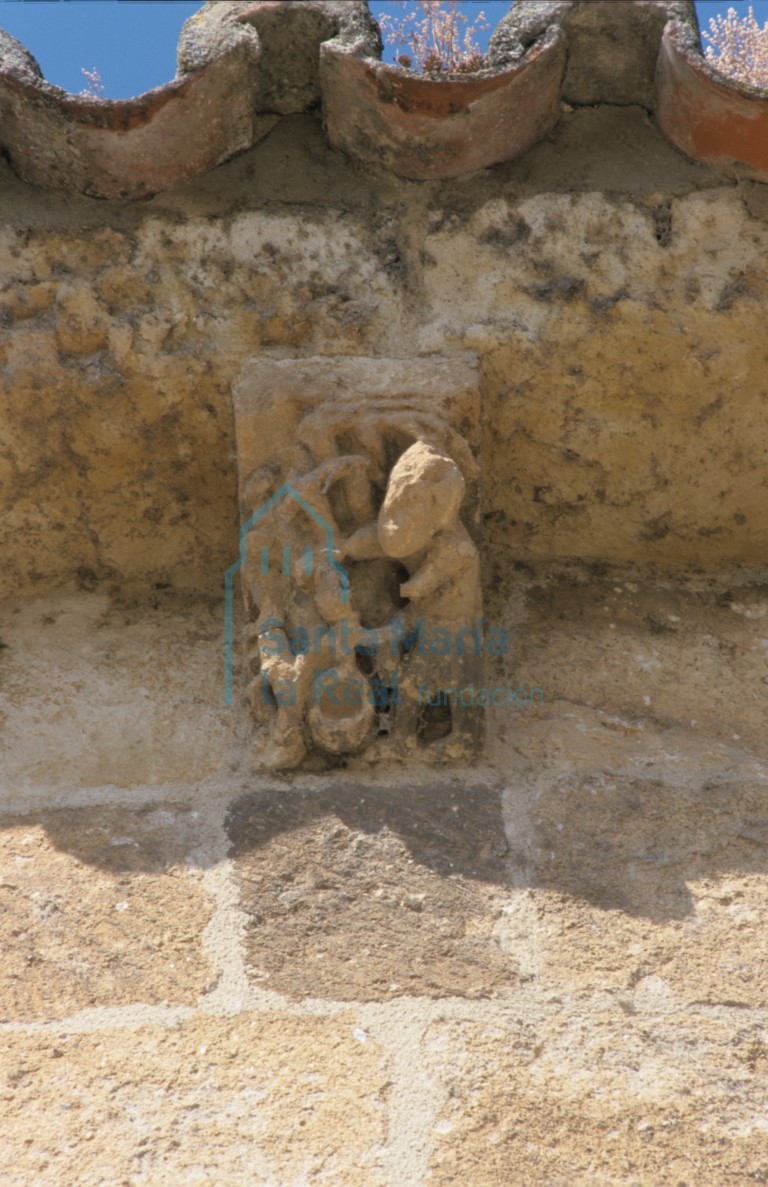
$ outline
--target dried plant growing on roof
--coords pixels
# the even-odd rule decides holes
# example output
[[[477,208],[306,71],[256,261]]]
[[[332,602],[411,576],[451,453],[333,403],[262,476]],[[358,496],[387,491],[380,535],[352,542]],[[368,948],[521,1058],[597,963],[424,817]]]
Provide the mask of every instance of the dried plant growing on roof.
[[[87,82],[87,86],[80,91],[80,97],[95,98],[101,99],[104,98],[104,84],[99,71],[95,66],[90,71],[85,68],[81,68],[81,72]]]
[[[740,18],[733,8],[729,8],[725,16],[719,15],[709,20],[709,32],[704,31],[703,35],[710,44],[704,53],[708,62],[718,70],[739,82],[764,89],[768,89],[768,21],[762,28],[758,23],[750,6],[745,17]]]
[[[397,64],[406,69],[433,77],[476,71],[484,65],[484,58],[476,39],[478,34],[490,28],[482,11],[471,22],[460,12],[460,0],[418,0],[416,10],[407,11],[403,0],[404,17],[400,19],[380,14],[379,21],[385,43],[395,46]]]

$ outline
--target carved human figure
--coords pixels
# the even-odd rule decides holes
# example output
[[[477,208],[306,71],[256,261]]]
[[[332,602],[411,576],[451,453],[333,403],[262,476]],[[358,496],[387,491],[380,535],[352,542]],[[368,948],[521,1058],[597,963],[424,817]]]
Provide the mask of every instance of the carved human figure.
[[[248,622],[245,634],[251,673],[248,694],[259,731],[253,755],[260,766],[320,768],[366,752],[368,761],[397,757],[420,746],[451,761],[475,751],[473,720],[455,695],[475,681],[481,610],[477,552],[472,538],[480,438],[480,365],[476,356],[462,353],[404,358],[341,356],[254,358],[246,362],[233,390],[245,544],[240,568]],[[318,646],[317,636],[328,637],[328,646]]]
[[[355,752],[364,744],[375,723],[375,700],[356,664],[356,644],[367,633],[340,587],[345,573],[333,556],[333,541],[339,532],[330,502],[335,487],[350,482],[357,498],[368,459],[358,454],[329,458],[306,474],[291,474],[289,484],[302,503],[287,495],[276,504],[270,517],[259,522],[248,535],[244,590],[253,619],[245,634],[246,654],[256,675],[246,690],[254,717],[267,725],[270,741],[259,749],[259,763],[276,770],[298,766],[313,746],[332,756]],[[274,495],[274,474],[262,467],[244,485],[251,516]],[[290,562],[290,568],[262,561],[275,545]],[[345,651],[339,648],[339,631],[344,619]]]
[[[405,566],[409,578],[400,585],[400,595],[409,602],[392,625],[392,638],[403,641],[402,677],[399,683],[395,730],[402,745],[416,740],[429,741],[452,735],[454,745],[477,733],[477,711],[461,702],[461,691],[474,686],[479,670],[481,613],[478,552],[459,515],[465,492],[465,479],[453,458],[422,439],[407,448],[392,468],[378,519],[351,536],[342,547],[342,556],[353,560],[383,555]]]
[[[394,732],[400,751],[443,740],[448,756],[473,743],[477,725],[474,707],[462,703],[461,692],[475,684],[481,646],[478,552],[459,514],[467,491],[462,467],[441,446],[421,437],[403,449],[404,417],[382,437],[370,425],[365,428],[377,448],[373,451],[327,455],[341,444],[338,426],[313,413],[321,440],[314,465],[302,472],[298,463],[287,473],[288,494],[280,497],[279,476],[270,466],[261,466],[244,484],[245,511],[253,515],[278,494],[269,518],[259,519],[248,537],[244,587],[252,619],[245,645],[254,673],[248,692],[254,716],[268,727],[270,741],[259,750],[261,764],[278,769],[299,766],[313,751],[340,757],[366,748],[378,734]],[[345,562],[377,562],[356,569],[357,589],[351,592]],[[283,564],[265,564],[264,557],[277,545]],[[392,620],[398,602],[397,573],[404,569],[408,579],[399,581],[399,600],[405,603]],[[354,529],[342,540],[337,517]],[[372,634],[374,659],[365,667],[360,655],[369,655]],[[385,459],[400,452],[386,477]],[[360,606],[367,606],[365,626],[361,620]],[[317,638],[330,639],[328,647],[318,645]]]

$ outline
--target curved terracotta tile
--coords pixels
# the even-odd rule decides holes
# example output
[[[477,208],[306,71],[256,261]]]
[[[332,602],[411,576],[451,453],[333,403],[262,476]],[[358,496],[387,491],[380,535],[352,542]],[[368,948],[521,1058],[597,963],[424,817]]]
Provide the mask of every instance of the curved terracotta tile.
[[[768,182],[768,93],[732,82],[708,65],[699,48],[697,35],[689,23],[674,21],[668,24],[663,37],[657,70],[657,120],[662,131],[677,148],[691,158],[728,173]]]
[[[185,24],[179,44],[180,78],[134,99],[114,101],[78,97],[45,82],[33,57],[14,39],[0,30],[0,145],[23,180],[45,187],[75,190],[99,198],[144,198],[205,172],[266,136],[282,114],[308,109],[319,101],[318,62],[320,41],[340,32],[352,42],[366,23],[375,29],[363,0],[232,0],[206,5]]]
[[[471,75],[432,80],[351,52],[336,42],[328,42],[321,48],[321,79],[326,130],[331,145],[359,159],[384,165],[399,176],[416,179],[451,178],[516,157],[550,131],[559,117],[560,86],[566,58],[564,33],[556,26],[549,26],[522,58],[510,65],[493,67]]]
[[[106,101],[80,99],[44,84],[34,88],[0,72],[0,138],[16,172],[26,181],[47,188],[73,189],[98,198],[143,198],[208,170],[262,137],[276,124],[278,116],[255,116],[241,74],[231,63],[219,61],[195,75],[168,84],[134,100]]]
[[[314,109],[322,99],[327,135],[332,145],[363,161],[380,163],[402,177],[421,179],[455,177],[516,157],[548,133],[559,117],[561,91],[570,102],[637,103],[656,109],[659,125],[678,150],[709,165],[768,181],[768,95],[729,82],[707,65],[701,54],[691,0],[526,0],[510,9],[491,39],[486,68],[476,74],[433,80],[381,63],[381,37],[365,0],[211,0],[184,25],[179,45],[179,79],[132,100],[106,101],[77,97],[46,83],[34,59],[17,41],[0,31],[0,143],[21,178],[43,187],[71,189],[100,198],[143,198],[205,172],[264,137],[282,115]],[[664,22],[653,90],[651,71]]]
[[[73,189],[92,196],[142,198],[207,170],[267,134],[278,117],[255,115],[250,98],[248,53],[236,46],[202,69],[134,99],[112,101],[78,97],[47,83],[38,73],[20,68],[18,53],[8,60],[8,38],[4,38],[0,82],[0,142],[23,180],[48,188]]]

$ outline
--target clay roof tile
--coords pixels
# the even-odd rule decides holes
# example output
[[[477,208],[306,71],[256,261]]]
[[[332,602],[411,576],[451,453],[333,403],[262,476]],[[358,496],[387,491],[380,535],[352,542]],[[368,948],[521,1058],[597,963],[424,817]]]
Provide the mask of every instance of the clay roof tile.
[[[134,99],[115,101],[77,97],[47,83],[33,57],[14,39],[0,30],[0,143],[20,177],[42,187],[74,190],[100,198],[143,198],[203,173],[266,136],[282,116],[321,109],[330,145],[364,161],[378,163],[400,176],[417,179],[454,177],[516,157],[551,131],[564,101],[570,104],[638,104],[653,112],[664,135],[685,155],[733,175],[768,181],[768,94],[724,78],[702,57],[694,6],[687,0],[534,0],[512,5],[493,35],[483,68],[471,74],[429,79],[381,62],[381,35],[363,0],[214,0],[187,21],[180,37],[177,79]]]

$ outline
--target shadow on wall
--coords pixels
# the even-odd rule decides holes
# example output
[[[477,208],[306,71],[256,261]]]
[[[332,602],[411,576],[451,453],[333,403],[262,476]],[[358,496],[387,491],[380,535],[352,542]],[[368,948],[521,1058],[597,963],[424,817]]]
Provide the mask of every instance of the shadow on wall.
[[[441,879],[461,885],[465,897],[474,883],[501,896],[525,885],[581,899],[596,907],[656,921],[683,919],[693,912],[688,883],[729,873],[768,874],[768,820],[764,787],[757,783],[703,784],[695,792],[657,782],[593,773],[577,778],[553,778],[530,807],[525,852],[513,836],[506,842],[498,790],[479,786],[440,785],[398,788],[340,787],[314,792],[281,788],[242,799],[232,809],[226,823],[234,862],[259,865],[259,878],[277,878],[284,888],[308,880],[319,891],[338,888],[347,907],[356,894],[375,898],[377,889],[419,873],[435,887]],[[165,872],[194,853],[201,840],[194,821],[185,810],[183,837],[175,825],[143,829],[136,844],[116,843],[109,821],[88,829],[89,809],[36,812],[22,818],[31,825],[42,824],[52,846],[116,877]],[[99,809],[117,814],[114,828],[124,833],[130,820],[154,822],[164,816],[155,806],[133,810]]]
[[[760,915],[760,899],[742,886],[712,886],[717,911],[709,915],[696,882],[768,872],[764,786],[704,786],[683,796],[677,788],[639,779],[543,776],[542,765],[508,784],[527,806],[509,845],[503,828],[499,790],[471,783],[392,788],[350,786],[308,791],[276,786],[235,803],[226,822],[249,981],[294,1000],[385,1001],[404,996],[494,998],[561,962],[566,979],[574,959],[588,982],[607,968],[624,983],[641,969],[671,962],[685,981],[689,967],[706,967],[722,943],[731,953],[711,993],[735,1000],[760,990],[761,956],[745,990],[739,928]],[[193,872],[221,861],[220,839],[192,806],[165,804],[140,808],[96,806],[4,818],[0,841],[4,914],[0,921],[10,953],[25,936],[19,971],[0,979],[0,1004],[5,990],[24,1017],[40,1008],[23,997],[32,961],[58,1003],[59,985],[81,1006],[98,1004],[105,984],[112,1000],[119,1000],[137,967],[162,966],[165,978],[155,997],[186,1001],[201,990],[185,983],[214,906]],[[91,988],[88,970],[107,970]],[[148,1000],[143,982],[128,993]],[[641,954],[627,965],[629,950]]]
[[[763,784],[702,784],[695,792],[657,782],[595,773],[578,779],[556,780],[536,799],[532,853],[518,855],[529,868],[529,885],[589,903],[593,907],[659,922],[689,918],[696,912],[689,884],[719,878],[727,872],[764,875],[768,872],[768,815]]]

